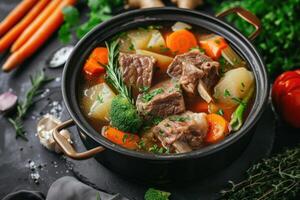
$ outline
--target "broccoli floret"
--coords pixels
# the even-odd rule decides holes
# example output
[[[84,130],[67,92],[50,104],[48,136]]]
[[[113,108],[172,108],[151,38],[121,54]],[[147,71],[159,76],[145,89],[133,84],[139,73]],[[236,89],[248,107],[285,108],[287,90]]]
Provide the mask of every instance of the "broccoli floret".
[[[120,95],[117,95],[112,101],[110,113],[111,122],[112,126],[113,126],[122,131],[127,132],[133,133],[137,133],[142,124],[142,119],[137,112],[135,106],[130,103],[127,98],[124,97]]]
[[[145,194],[144,199],[147,200],[169,200],[169,195],[170,197],[171,193],[163,191],[157,190],[158,189],[149,188]]]

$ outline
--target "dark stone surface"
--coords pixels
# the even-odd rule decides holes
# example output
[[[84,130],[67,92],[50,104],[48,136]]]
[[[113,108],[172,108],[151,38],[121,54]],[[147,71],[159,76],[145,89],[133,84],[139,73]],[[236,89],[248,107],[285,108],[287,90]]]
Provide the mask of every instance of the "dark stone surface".
[[[49,187],[57,178],[67,175],[74,176],[87,183],[101,190],[113,193],[120,193],[132,199],[142,199],[144,192],[149,186],[131,182],[120,177],[97,163],[93,158],[85,161],[74,161],[63,157],[50,152],[40,145],[36,133],[36,120],[40,115],[51,111],[51,102],[56,101],[62,106],[62,110],[55,114],[59,114],[63,120],[68,118],[68,115],[64,108],[61,97],[60,90],[60,81],[56,80],[46,87],[51,89],[44,97],[39,100],[31,110],[25,121],[25,128],[27,132],[28,142],[18,139],[16,141],[14,131],[10,125],[4,117],[0,114],[0,125],[1,129],[0,138],[0,198],[9,193],[17,190],[24,189],[38,190],[46,194]],[[172,192],[173,199],[216,199],[216,193],[225,185],[228,180],[240,180],[243,176],[245,171],[251,163],[269,155],[272,149],[275,132],[274,118],[270,106],[260,121],[256,132],[251,143],[241,157],[230,166],[214,176],[192,183],[179,183],[161,188]],[[37,71],[45,67],[45,61],[52,52],[63,45],[58,42],[57,35],[54,35],[32,58],[27,60],[19,69],[9,74],[0,73],[0,93],[4,92],[10,89],[21,97],[23,97],[26,90],[30,87],[29,76],[33,74]],[[283,146],[288,146],[299,143],[299,135],[288,133],[292,137],[285,137],[285,127],[280,125],[277,132],[275,144],[275,152],[281,150]],[[20,1],[18,0],[0,0],[0,20]],[[62,68],[57,69],[46,69],[47,75],[51,77],[61,77]],[[71,129],[78,150],[85,150],[79,138],[75,129]],[[37,172],[40,174],[39,184],[35,183],[31,176]],[[30,160],[36,164],[37,168],[32,171],[28,165]],[[4,60],[7,55],[0,55],[0,67]],[[297,132],[295,129],[288,132]]]

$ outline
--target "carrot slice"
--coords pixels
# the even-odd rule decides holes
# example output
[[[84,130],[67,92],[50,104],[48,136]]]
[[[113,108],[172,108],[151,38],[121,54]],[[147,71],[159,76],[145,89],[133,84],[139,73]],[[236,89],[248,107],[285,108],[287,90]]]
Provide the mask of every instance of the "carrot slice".
[[[14,43],[14,42],[21,34],[26,28],[41,12],[51,0],[40,0],[29,12],[21,21],[3,36],[0,41],[0,53],[4,52],[4,51],[10,47],[10,45]]]
[[[113,127],[109,126],[107,127],[105,127],[105,129],[102,134],[103,136],[112,142],[128,149],[136,149],[137,147],[137,145],[140,139],[138,135],[134,134],[126,133],[119,130]]]
[[[205,141],[208,143],[215,143],[223,139],[229,131],[228,128],[228,122],[221,116],[217,114],[208,114],[207,116],[207,120],[209,124],[209,130],[206,136]]]
[[[58,7],[59,4],[63,2],[62,0],[52,0],[52,1],[38,16],[23,32],[19,37],[14,43],[11,49],[11,52],[15,52],[19,49],[38,31],[45,21],[51,17],[49,16],[53,16],[55,11]]]
[[[86,74],[90,76],[98,76],[104,72],[105,72],[105,68],[100,65],[95,59],[91,58],[89,58],[86,62],[83,69]]]
[[[180,54],[188,52],[191,48],[196,47],[197,47],[197,41],[194,35],[194,34],[187,30],[180,30],[176,31],[167,36],[166,42],[167,46],[171,51],[177,55]]]
[[[103,65],[107,65],[108,63],[108,49],[104,47],[98,47],[96,48],[92,51],[92,52],[90,56],[90,58],[92,58]]]
[[[76,0],[63,0],[51,15],[41,26],[19,50],[12,54],[4,64],[2,68],[3,71],[7,72],[11,70],[21,63],[26,59],[36,52],[37,49],[43,45],[46,41],[60,26],[63,22],[63,16],[62,9],[66,6],[75,4]]]
[[[18,23],[21,18],[36,4],[38,0],[23,0],[17,7],[12,10],[9,14],[0,24],[0,36],[4,35],[7,31],[17,23]]]
[[[208,39],[200,41],[200,47],[204,49],[206,54],[213,59],[216,60],[221,57],[222,50],[226,48],[228,45],[224,38],[220,36],[215,36]]]

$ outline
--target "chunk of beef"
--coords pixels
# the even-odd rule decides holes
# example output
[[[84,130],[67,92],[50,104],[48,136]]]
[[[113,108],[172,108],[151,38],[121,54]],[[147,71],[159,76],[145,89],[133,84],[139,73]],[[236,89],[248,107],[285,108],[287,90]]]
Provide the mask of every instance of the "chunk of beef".
[[[156,126],[152,130],[155,136],[161,141],[162,145],[166,148],[174,148],[176,152],[180,153],[187,152],[191,151],[192,149],[196,149],[202,146],[203,142],[208,130],[208,123],[206,119],[206,113],[195,113],[188,111],[180,115],[174,115],[167,118],[162,121]]]
[[[188,92],[194,94],[196,90],[199,80],[203,75],[203,71],[199,69],[194,65],[188,62],[187,63],[183,62],[182,65],[183,63],[182,73],[179,79],[179,82],[184,90]]]
[[[138,88],[143,87],[151,87],[152,80],[154,67],[154,63],[157,61],[152,57],[143,55],[124,53],[120,53],[119,58],[119,63],[124,82],[128,85]]]
[[[217,62],[211,61],[213,62],[206,62],[201,65],[201,68],[203,72],[203,76],[204,77],[200,78],[197,88],[200,95],[207,103],[211,102],[212,100],[211,92],[214,86],[216,85],[220,78],[219,75],[218,70],[219,72],[219,63]]]
[[[179,86],[177,83],[171,80],[167,80],[156,85],[148,91],[142,94],[138,95],[136,103],[137,109],[142,115],[147,116],[157,116],[164,117],[184,112],[185,110],[185,106],[183,96]]]
[[[212,99],[210,93],[213,87],[217,82],[219,80],[219,76],[218,72],[219,68],[219,63],[212,60],[212,59],[198,51],[192,51],[190,52],[176,56],[173,61],[169,66],[167,72],[170,76],[178,80],[185,91],[192,94],[195,94],[198,88],[199,95],[209,103]]]

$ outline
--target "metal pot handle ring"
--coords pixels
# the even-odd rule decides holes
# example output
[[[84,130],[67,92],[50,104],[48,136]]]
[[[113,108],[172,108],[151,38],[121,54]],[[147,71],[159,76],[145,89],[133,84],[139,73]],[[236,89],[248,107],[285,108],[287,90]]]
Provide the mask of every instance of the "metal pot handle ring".
[[[53,137],[55,141],[59,146],[61,148],[65,155],[73,159],[77,160],[81,160],[90,158],[101,152],[105,150],[105,148],[101,146],[88,150],[84,152],[77,152],[72,145],[68,142],[66,138],[61,135],[60,132],[61,130],[72,126],[75,125],[73,118],[62,123],[53,129]]]
[[[250,34],[248,38],[251,40],[254,40],[260,33],[262,29],[262,26],[260,20],[254,14],[247,10],[243,8],[239,7],[234,7],[217,14],[216,17],[221,18],[222,18],[229,15],[230,14],[236,14],[249,23],[255,27],[255,31],[254,32]]]

